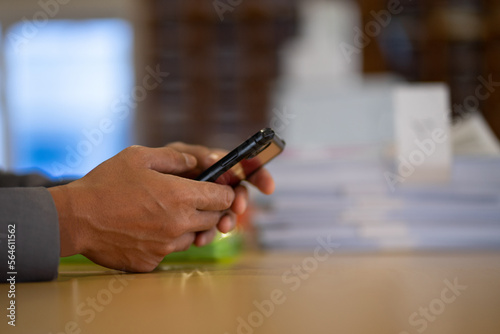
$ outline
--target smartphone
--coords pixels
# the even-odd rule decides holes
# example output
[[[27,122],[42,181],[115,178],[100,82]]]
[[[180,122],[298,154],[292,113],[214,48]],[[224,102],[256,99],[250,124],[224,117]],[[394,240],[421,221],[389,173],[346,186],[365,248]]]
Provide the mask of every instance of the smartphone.
[[[235,186],[239,184],[243,180],[247,179],[259,169],[281,153],[284,149],[286,144],[271,128],[264,128],[248,139],[198,176],[197,181],[215,182],[221,184]]]

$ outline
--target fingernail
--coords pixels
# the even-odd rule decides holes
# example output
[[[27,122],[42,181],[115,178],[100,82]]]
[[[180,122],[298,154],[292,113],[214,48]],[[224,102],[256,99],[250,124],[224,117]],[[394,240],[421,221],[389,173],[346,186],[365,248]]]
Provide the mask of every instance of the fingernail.
[[[239,214],[243,214],[247,211],[248,207],[248,202],[246,201],[244,201],[242,208],[242,212]]]
[[[196,158],[193,156],[189,154],[182,153],[184,156],[186,161],[186,165],[189,167],[195,167],[197,163]]]

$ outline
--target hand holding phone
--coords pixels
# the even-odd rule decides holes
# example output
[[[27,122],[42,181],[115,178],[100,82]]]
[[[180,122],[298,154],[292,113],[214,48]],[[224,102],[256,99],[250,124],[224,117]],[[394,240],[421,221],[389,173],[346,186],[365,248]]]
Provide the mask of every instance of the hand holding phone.
[[[201,181],[212,182],[234,186],[247,179],[262,167],[278,155],[284,150],[286,144],[271,128],[265,128],[258,132],[225,156],[198,176],[197,180]]]

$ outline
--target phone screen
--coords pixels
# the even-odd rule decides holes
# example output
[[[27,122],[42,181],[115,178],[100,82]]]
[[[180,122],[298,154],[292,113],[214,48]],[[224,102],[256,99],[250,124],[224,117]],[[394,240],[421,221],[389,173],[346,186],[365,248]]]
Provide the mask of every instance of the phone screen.
[[[275,138],[262,150],[254,157],[249,159],[244,159],[220,176],[215,182],[221,184],[234,186],[246,179],[247,179],[254,173],[282,152],[284,148],[283,143],[279,138]]]

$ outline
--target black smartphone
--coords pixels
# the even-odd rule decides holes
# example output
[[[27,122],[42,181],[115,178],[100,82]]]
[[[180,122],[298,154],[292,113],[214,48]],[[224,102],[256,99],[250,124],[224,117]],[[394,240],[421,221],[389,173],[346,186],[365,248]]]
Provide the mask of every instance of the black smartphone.
[[[270,128],[266,128],[261,130],[244,142],[202,173],[197,178],[198,181],[214,182],[227,185],[235,186],[245,179],[247,179],[260,168],[266,164],[278,155],[284,150],[286,143]]]

